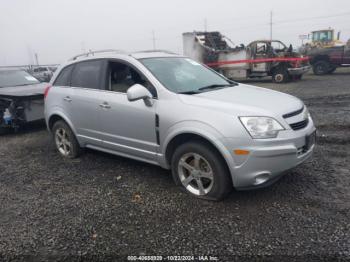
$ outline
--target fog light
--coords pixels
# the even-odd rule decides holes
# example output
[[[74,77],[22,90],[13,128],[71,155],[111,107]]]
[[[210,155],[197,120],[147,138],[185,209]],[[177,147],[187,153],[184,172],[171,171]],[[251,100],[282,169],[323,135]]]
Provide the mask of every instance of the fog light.
[[[259,185],[265,183],[268,179],[269,181],[270,175],[269,173],[262,173],[258,175],[255,178],[254,186],[255,185]]]

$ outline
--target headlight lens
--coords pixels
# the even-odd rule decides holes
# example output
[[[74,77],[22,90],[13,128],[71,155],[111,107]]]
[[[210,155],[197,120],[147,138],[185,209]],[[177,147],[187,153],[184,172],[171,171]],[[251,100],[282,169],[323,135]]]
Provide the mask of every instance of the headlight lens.
[[[305,107],[304,118],[307,119],[307,118],[312,119],[311,116],[310,112],[309,111],[306,107],[305,105]]]
[[[251,136],[256,139],[271,138],[276,138],[278,134],[279,131],[284,130],[284,129],[281,124],[274,119],[269,117],[240,117],[240,120]]]

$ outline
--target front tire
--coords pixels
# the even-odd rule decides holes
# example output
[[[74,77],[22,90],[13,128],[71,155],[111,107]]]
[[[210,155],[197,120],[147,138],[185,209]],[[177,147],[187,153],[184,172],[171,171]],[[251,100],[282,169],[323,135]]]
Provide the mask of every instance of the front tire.
[[[69,126],[64,122],[64,121],[60,120],[56,122],[55,122],[52,129],[53,137],[55,144],[56,148],[60,154],[63,157],[72,159],[77,157],[81,154],[81,149],[77,140],[73,132]]]
[[[315,75],[324,75],[328,73],[331,68],[330,64],[328,63],[330,62],[324,61],[320,61],[316,62],[313,66],[313,71]]]
[[[173,177],[176,184],[181,186],[188,193],[196,197],[205,199],[218,201],[222,199],[230,193],[233,187],[229,171],[224,160],[215,148],[199,141],[192,141],[179,146],[174,152],[171,163]]]
[[[274,83],[285,83],[289,81],[289,75],[286,69],[282,68],[281,68],[274,70],[274,71],[272,75],[272,79]]]

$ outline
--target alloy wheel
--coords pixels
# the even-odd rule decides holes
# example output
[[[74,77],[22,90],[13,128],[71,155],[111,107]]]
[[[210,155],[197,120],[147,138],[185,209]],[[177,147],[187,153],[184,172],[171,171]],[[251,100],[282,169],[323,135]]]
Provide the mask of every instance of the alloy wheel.
[[[55,140],[56,146],[59,152],[64,156],[68,156],[70,153],[72,148],[72,144],[68,135],[65,129],[61,128],[58,128],[55,133]]]
[[[280,74],[276,74],[275,77],[275,82],[279,83],[283,82],[284,78],[283,74],[279,73]]]
[[[195,153],[185,153],[180,159],[178,163],[178,173],[180,180],[182,184],[187,190],[195,195],[201,196],[209,193],[213,186],[214,180],[214,175],[212,167],[209,163],[204,157],[199,154]]]

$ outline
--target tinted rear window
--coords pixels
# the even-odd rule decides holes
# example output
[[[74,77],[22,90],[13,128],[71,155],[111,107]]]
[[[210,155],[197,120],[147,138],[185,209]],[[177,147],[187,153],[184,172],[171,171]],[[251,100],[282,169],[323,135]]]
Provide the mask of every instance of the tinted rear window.
[[[71,82],[71,86],[76,87],[81,87],[95,89],[100,89],[102,85],[101,84],[101,79],[102,61],[100,60],[95,60],[93,61],[87,61],[81,62],[75,65],[75,67],[73,71]]]
[[[65,67],[60,73],[55,82],[54,81],[54,86],[70,86],[70,83],[71,73],[74,66],[72,65]]]

